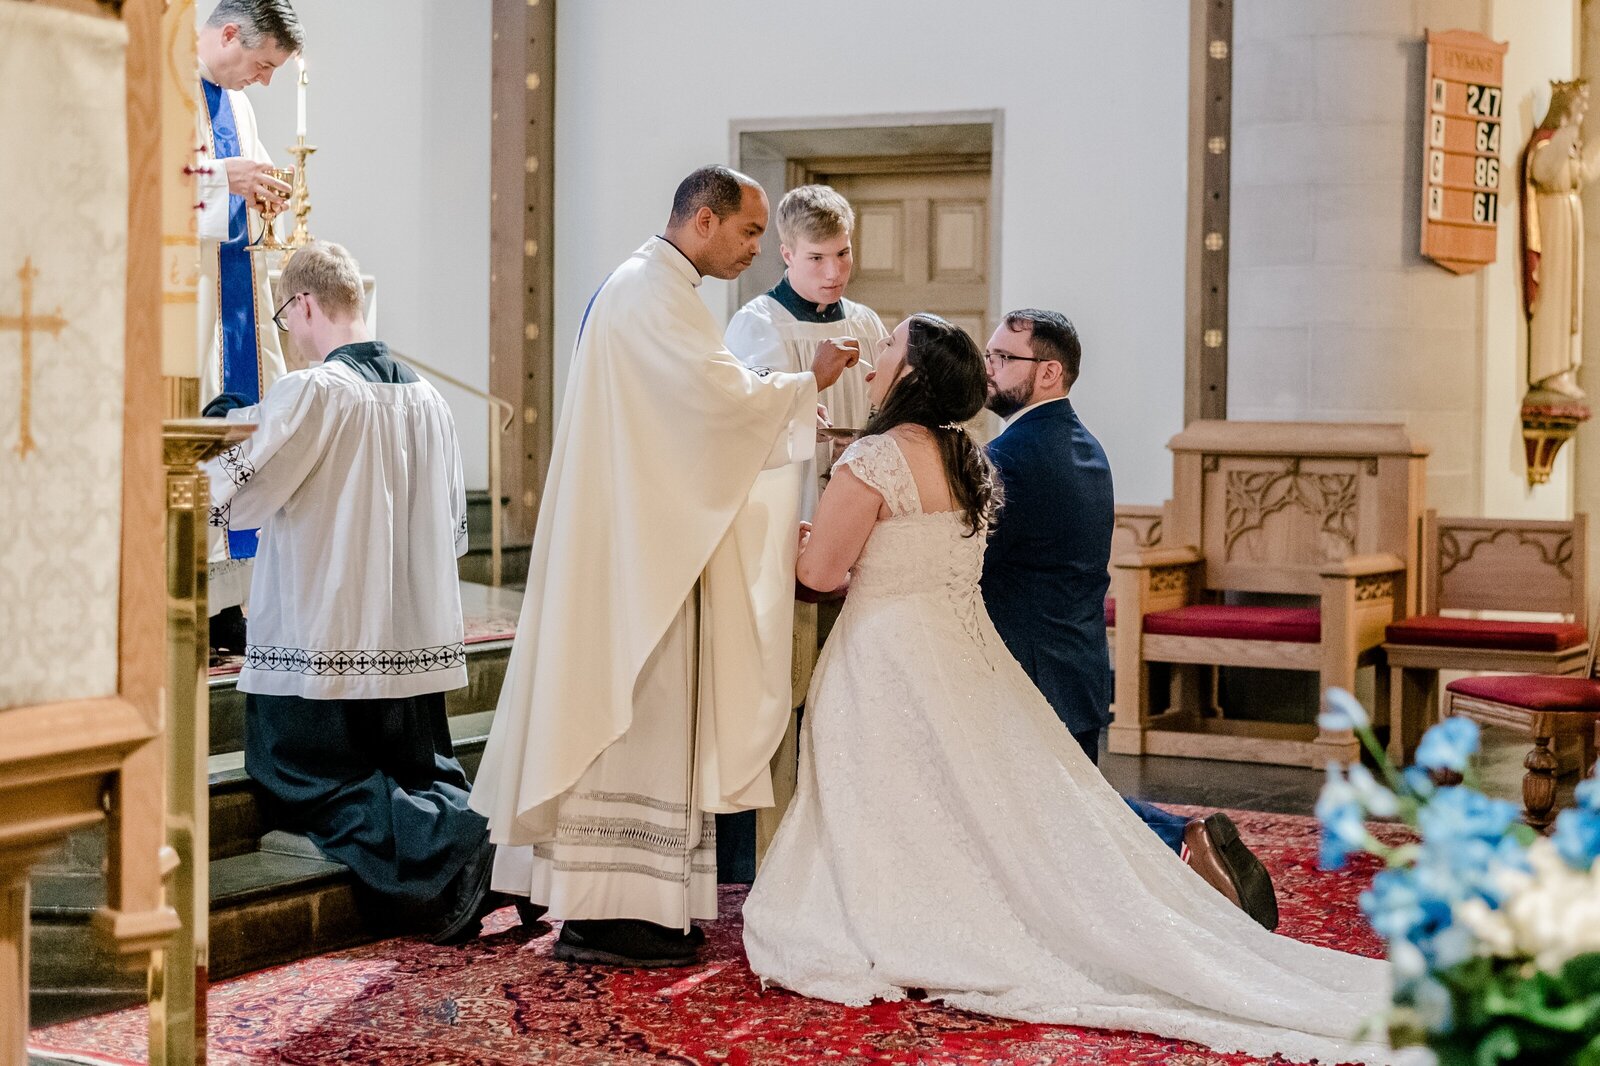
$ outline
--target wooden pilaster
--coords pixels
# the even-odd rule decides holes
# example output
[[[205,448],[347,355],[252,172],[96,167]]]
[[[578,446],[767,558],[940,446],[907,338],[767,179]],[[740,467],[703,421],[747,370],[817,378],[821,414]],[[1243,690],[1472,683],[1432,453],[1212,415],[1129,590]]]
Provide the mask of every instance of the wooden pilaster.
[[[493,0],[491,177],[490,392],[516,405],[519,412],[502,438],[504,493],[509,499],[505,526],[508,543],[530,542],[549,459],[553,426],[553,169],[556,0]]]

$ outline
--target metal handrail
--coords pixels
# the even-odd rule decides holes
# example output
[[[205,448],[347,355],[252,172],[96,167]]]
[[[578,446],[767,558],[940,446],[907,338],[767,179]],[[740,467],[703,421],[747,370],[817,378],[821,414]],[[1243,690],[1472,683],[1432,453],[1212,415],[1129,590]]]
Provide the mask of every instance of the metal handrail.
[[[391,348],[392,353],[398,358],[436,379],[488,402],[491,429],[488,435],[489,487],[491,509],[491,585],[498,586],[502,584],[503,534],[501,478],[501,435],[509,429],[515,417],[515,406],[509,402],[468,384],[415,358]],[[494,426],[496,410],[504,414],[496,432]]]

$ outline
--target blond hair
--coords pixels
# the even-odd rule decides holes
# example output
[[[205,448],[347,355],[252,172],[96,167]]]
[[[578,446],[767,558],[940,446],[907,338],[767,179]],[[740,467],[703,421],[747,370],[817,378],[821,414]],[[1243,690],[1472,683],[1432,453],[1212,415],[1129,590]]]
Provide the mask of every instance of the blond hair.
[[[283,269],[281,277],[282,290],[286,293],[306,292],[315,296],[324,313],[331,318],[340,319],[358,316],[362,311],[363,287],[359,265],[355,259],[342,245],[315,239],[302,247],[293,254]]]
[[[797,187],[789,191],[780,202],[777,213],[777,226],[781,242],[792,249],[798,239],[805,237],[815,242],[853,233],[854,212],[845,197],[828,185],[812,184]]]

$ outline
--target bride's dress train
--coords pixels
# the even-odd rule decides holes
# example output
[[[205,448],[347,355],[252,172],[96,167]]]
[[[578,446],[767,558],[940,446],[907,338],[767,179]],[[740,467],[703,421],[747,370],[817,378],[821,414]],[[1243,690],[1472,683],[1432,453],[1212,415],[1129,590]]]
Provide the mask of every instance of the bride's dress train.
[[[984,537],[967,537],[958,513],[922,513],[914,480],[895,441],[872,436],[853,444],[841,462],[883,494],[893,517],[878,522],[857,565],[846,605],[821,657],[805,712],[799,788],[745,904],[745,943],[752,968],[766,981],[812,996],[853,1005],[901,998],[913,987],[956,1007],[1027,1021],[1129,1029],[1196,1041],[1216,1049],[1332,1062],[1387,1062],[1393,1053],[1353,1038],[1389,999],[1387,964],[1304,944],[1265,931],[1198,877],[1143,825],[1084,755],[1001,641],[982,606],[979,589]]]

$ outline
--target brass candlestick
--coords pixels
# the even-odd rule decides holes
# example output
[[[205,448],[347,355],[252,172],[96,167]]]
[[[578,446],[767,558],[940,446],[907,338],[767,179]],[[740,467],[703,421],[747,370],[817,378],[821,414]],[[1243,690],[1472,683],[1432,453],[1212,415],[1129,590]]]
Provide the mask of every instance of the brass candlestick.
[[[289,150],[296,160],[295,172],[289,206],[295,217],[296,223],[286,246],[291,249],[298,249],[313,239],[308,228],[308,220],[311,209],[311,202],[306,177],[306,160],[317,150],[316,146],[306,145],[303,135]]]

